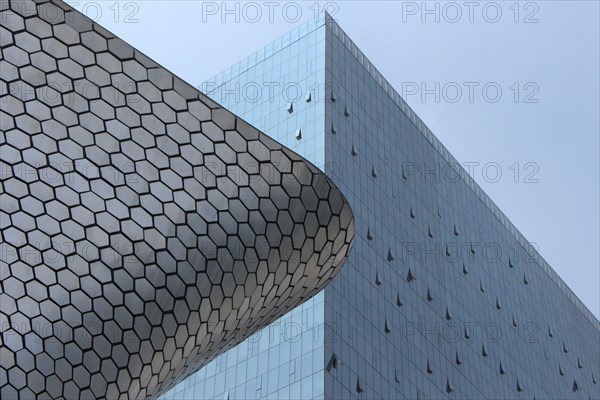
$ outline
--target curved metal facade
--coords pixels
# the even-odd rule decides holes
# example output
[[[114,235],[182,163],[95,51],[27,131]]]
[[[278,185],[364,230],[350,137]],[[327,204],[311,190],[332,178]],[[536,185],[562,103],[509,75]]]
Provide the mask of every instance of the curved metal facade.
[[[1,33],[1,216],[2,248],[0,254],[0,396],[4,399],[37,397],[96,398],[142,398],[156,396],[206,364],[209,360],[314,295],[341,269],[355,233],[351,208],[334,184],[316,167],[239,119],[172,74],[62,2],[3,2]]]

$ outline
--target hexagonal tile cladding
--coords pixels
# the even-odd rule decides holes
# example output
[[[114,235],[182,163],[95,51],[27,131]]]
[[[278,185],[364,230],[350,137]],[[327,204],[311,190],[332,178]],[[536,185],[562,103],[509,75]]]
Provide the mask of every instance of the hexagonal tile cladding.
[[[2,3],[1,113],[2,155],[0,302],[0,392],[2,399],[38,397],[95,398],[145,398],[159,394],[235,344],[315,294],[338,272],[349,250],[354,233],[352,211],[336,187],[315,167],[229,113],[134,49],[61,2],[10,1]]]

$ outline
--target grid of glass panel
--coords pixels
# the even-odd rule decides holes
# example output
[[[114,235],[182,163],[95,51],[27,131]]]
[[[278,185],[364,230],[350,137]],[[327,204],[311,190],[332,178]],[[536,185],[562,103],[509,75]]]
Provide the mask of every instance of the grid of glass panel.
[[[330,22],[326,33],[326,80],[337,101],[326,103],[326,124],[338,126],[336,135],[326,135],[325,160],[338,172],[336,183],[352,205],[357,227],[354,248],[339,276],[325,289],[325,322],[334,334],[325,344],[324,365],[336,364],[325,373],[325,398],[589,398],[599,398],[600,335],[596,318],[590,319],[545,269],[536,252],[526,247],[463,177],[462,167],[450,164],[443,148],[427,138],[419,120],[396,100],[393,91],[335,23]]]
[[[310,22],[262,49],[200,87],[221,104],[324,169],[344,192],[353,209],[357,229],[353,252],[338,277],[323,292],[269,328],[226,353],[165,395],[164,399],[229,398],[323,398],[328,399],[381,398],[600,398],[600,347],[600,324],[589,312],[466,173],[358,49],[336,23]]]

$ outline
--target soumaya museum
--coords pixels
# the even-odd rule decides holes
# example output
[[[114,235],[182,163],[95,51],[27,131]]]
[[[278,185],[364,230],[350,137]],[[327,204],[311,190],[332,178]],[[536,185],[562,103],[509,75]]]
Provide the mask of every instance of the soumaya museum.
[[[0,399],[162,399],[600,399],[600,322],[464,169],[328,13],[308,21],[197,87],[178,77],[141,52],[60,0],[1,2],[0,34],[1,104]]]

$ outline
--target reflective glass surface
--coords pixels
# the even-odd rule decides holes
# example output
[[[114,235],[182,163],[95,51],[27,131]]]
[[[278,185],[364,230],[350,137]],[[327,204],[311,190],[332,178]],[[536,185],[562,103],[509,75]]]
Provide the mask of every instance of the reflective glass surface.
[[[332,399],[409,398],[600,398],[600,324],[400,97],[334,21],[310,22],[263,49],[201,86],[212,98],[324,169],[349,200],[356,220],[356,238],[347,264],[327,289],[269,329],[225,354],[166,395],[165,399],[194,398],[319,398]],[[289,88],[296,84],[301,88],[299,97],[287,96],[276,90],[264,98],[268,85]],[[279,329],[289,323],[302,339],[286,340]],[[264,93],[258,102],[249,94],[255,88]],[[275,339],[265,338],[272,329]]]

